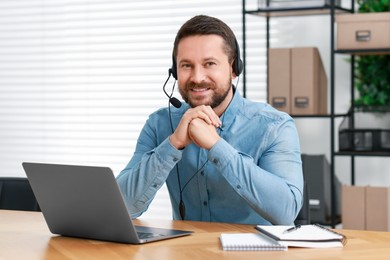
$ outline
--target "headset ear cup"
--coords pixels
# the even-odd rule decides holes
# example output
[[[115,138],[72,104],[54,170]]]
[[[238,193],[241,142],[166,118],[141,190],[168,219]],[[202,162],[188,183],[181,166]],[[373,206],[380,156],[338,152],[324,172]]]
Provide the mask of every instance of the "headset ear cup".
[[[233,67],[234,73],[238,76],[242,73],[243,69],[243,61],[241,60],[240,53],[240,48],[237,39],[235,39],[236,49],[236,59],[234,60]]]
[[[176,81],[177,79],[176,65],[174,63],[171,68],[169,70],[172,76]]]
[[[241,59],[239,58],[235,60],[235,66],[234,71],[236,75],[237,76],[238,76],[242,73],[243,69],[243,63]]]
[[[172,67],[170,68],[170,72],[174,79],[177,80],[177,67],[175,57],[173,52],[172,55]]]

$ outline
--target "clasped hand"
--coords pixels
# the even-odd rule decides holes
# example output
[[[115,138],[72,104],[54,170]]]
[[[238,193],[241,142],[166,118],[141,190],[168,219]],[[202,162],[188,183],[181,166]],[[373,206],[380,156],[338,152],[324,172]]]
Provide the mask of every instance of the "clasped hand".
[[[220,138],[216,130],[216,128],[221,126],[221,122],[218,116],[210,106],[201,105],[197,107],[187,110],[180,121],[178,126],[174,132],[170,137],[170,141],[176,148],[181,149],[193,142],[195,144],[198,146],[208,150],[212,148],[212,147]]]

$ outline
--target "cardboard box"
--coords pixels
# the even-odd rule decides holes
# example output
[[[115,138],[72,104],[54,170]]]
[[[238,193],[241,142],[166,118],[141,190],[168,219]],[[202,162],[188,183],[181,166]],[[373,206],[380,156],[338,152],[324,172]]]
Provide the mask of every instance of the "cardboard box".
[[[386,187],[366,187],[366,230],[386,231],[390,231],[390,188]]]
[[[268,95],[270,104],[277,109],[284,112],[289,113],[291,112],[290,95],[291,97],[291,74],[290,49],[274,49],[270,48],[269,51],[269,64],[268,62],[269,70],[269,91]]]
[[[365,195],[366,191],[365,187],[352,186],[348,186],[344,185],[342,188],[342,221],[343,229],[366,230],[366,220],[365,216],[366,208],[366,202]]]
[[[390,187],[375,187],[343,186],[342,193],[342,223],[344,229],[373,230],[378,231],[390,231]]]
[[[317,48],[309,47],[304,47],[300,48],[279,48],[269,49],[269,75],[268,80],[269,86],[268,103],[280,110],[295,115],[306,115],[327,114],[327,77]]]
[[[371,49],[390,48],[390,12],[380,12],[376,13],[366,13],[338,15],[336,15],[337,31],[337,50]]]
[[[291,93],[291,100],[292,104],[291,113],[295,115],[322,114],[327,114],[327,80],[326,75],[319,52],[317,48],[292,48],[292,64],[291,68],[292,72]]]

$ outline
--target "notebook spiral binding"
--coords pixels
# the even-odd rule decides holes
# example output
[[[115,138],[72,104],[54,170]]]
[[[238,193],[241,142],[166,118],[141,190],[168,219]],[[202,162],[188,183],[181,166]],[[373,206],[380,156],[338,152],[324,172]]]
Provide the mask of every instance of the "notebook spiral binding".
[[[346,236],[335,231],[325,227],[317,223],[314,223],[316,224],[312,224],[315,226],[322,229],[334,234],[338,235],[342,237],[342,240],[341,241],[344,246],[347,244],[347,240]]]

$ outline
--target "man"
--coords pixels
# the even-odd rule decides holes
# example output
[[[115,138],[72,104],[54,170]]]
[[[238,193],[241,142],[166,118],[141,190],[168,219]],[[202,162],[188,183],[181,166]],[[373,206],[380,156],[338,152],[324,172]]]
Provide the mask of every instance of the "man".
[[[139,137],[134,155],[125,169],[118,175],[117,180],[132,217],[138,217],[146,210],[161,186],[166,182],[172,205],[174,219],[255,224],[292,224],[300,210],[302,203],[303,180],[298,136],[292,118],[266,104],[250,102],[242,97],[231,83],[242,70],[238,44],[232,31],[226,24],[216,18],[200,15],[192,18],[181,27],[176,36],[173,53],[173,75],[177,80],[181,96],[186,103],[179,108],[167,108],[161,109],[150,115]]]

